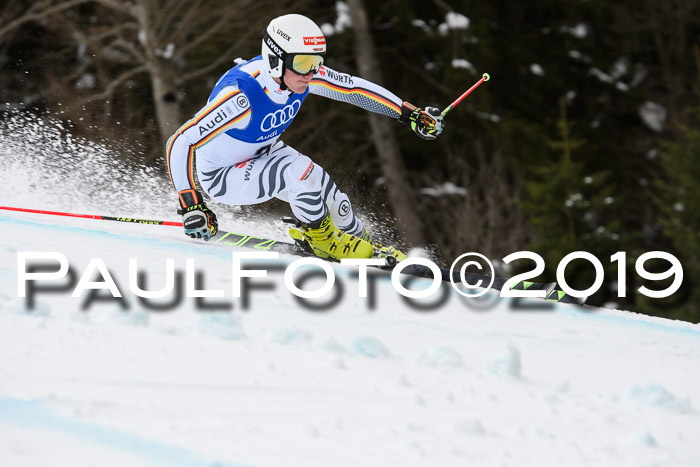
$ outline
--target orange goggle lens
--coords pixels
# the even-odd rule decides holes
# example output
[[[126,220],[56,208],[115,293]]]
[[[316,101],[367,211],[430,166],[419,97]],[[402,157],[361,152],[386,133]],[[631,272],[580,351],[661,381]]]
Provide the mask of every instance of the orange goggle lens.
[[[304,75],[310,72],[317,73],[320,69],[323,63],[323,57],[319,55],[303,55],[299,54],[293,56],[289,68],[294,72],[298,74]]]

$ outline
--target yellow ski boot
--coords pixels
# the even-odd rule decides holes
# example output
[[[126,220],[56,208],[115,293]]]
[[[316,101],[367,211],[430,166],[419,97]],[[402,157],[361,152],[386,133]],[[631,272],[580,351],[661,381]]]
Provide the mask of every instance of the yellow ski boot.
[[[388,246],[377,242],[372,241],[371,237],[365,228],[365,230],[361,238],[361,239],[369,243],[374,246],[375,252],[375,257],[383,258],[384,257],[388,259],[390,257],[395,260],[389,262],[395,264],[395,263],[407,259],[407,256],[399,250],[392,246]]]
[[[290,236],[299,243],[305,240],[308,245],[316,256],[323,258],[331,258],[337,260],[345,258],[369,258],[373,256],[374,252],[373,244],[339,230],[334,224],[329,213],[322,219],[310,225],[302,223],[298,228],[291,228],[289,231]]]

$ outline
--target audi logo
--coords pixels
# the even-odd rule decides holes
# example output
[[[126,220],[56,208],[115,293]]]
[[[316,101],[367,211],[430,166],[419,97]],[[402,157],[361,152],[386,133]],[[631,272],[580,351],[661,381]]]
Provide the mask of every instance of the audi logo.
[[[301,101],[297,100],[281,109],[268,114],[264,117],[260,128],[263,132],[267,132],[273,129],[284,125],[290,122],[297,114],[301,104]]]

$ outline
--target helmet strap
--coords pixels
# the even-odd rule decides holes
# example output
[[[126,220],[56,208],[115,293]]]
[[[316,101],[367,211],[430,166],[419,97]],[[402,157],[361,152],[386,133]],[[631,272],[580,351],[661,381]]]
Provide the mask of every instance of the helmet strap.
[[[280,88],[282,91],[286,91],[288,88],[285,82],[284,81],[284,75],[286,70],[286,66],[283,61],[282,68],[282,72],[280,78]]]

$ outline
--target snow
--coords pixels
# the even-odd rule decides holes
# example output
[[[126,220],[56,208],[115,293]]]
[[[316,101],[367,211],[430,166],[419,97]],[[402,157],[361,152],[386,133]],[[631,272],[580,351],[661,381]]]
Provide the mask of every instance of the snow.
[[[419,190],[421,194],[426,195],[433,197],[438,197],[448,195],[452,195],[465,196],[468,191],[465,187],[460,187],[451,182],[445,182],[445,183],[438,185],[434,187],[425,187]]]
[[[597,78],[602,82],[609,83],[613,83],[615,79],[611,76],[594,67],[589,70],[589,73]]]
[[[75,85],[76,89],[93,89],[97,83],[97,79],[93,74],[89,73],[85,73],[76,81]]]
[[[455,12],[447,12],[445,19],[447,26],[451,29],[468,29],[470,24],[470,19],[462,14]]]
[[[332,266],[344,291],[335,305],[315,310],[296,300],[283,286],[282,271],[296,258],[284,255],[268,265],[268,277],[251,279],[254,284],[270,286],[252,290],[247,301],[231,297],[231,248],[188,240],[176,227],[131,224],[0,211],[0,356],[0,459],[7,466],[265,466],[272,465],[299,466],[459,466],[697,466],[700,462],[698,398],[700,391],[700,326],[621,311],[546,304],[525,309],[492,293],[472,302],[443,285],[444,302],[431,311],[416,310],[395,292],[387,275],[377,272],[374,300],[358,298],[358,283],[353,268]],[[177,220],[166,177],[115,163],[109,148],[62,136],[55,124],[17,118],[0,126],[0,166],[6,175],[3,205]],[[101,258],[123,295],[123,301],[105,300],[107,291],[71,298],[72,288],[37,292],[34,311],[17,294],[17,254],[23,251],[55,251],[66,255],[78,281],[92,258]],[[173,258],[176,272],[184,274],[186,259],[194,260],[204,288],[225,290],[224,298],[182,299],[155,311],[153,302],[139,300],[129,289],[128,258],[136,258],[145,278],[140,287],[155,290],[163,287],[166,259]],[[222,227],[282,239],[285,230],[275,222],[248,221],[221,208]],[[415,280],[415,287],[427,287],[426,280]]]
[[[335,4],[337,16],[336,20],[334,24],[326,23],[322,24],[320,27],[325,36],[329,36],[342,33],[347,29],[352,27],[352,20],[349,7],[347,3],[338,0]]]
[[[591,68],[588,73],[594,76],[603,83],[614,84],[616,89],[622,92],[627,92],[631,89],[638,86],[646,77],[647,73],[646,69],[640,64],[635,64],[633,68],[633,74],[631,83],[627,84],[619,80],[624,76],[628,74],[632,68],[629,58],[624,56],[617,59],[611,66],[608,72],[606,73],[595,67]],[[581,53],[575,51],[570,51],[569,56],[576,59],[582,59]],[[590,59],[585,59],[586,62],[590,63]]]
[[[424,32],[428,33],[432,32],[430,27],[424,20],[420,19],[414,19],[412,20],[411,21],[411,25],[418,28],[422,29]]]
[[[584,23],[580,23],[572,27],[561,27],[561,31],[569,34],[579,39],[582,39],[588,36],[589,31],[589,27]]]
[[[165,48],[165,50],[156,49],[155,54],[167,60],[171,60],[174,56],[175,48],[175,44],[173,43],[168,43]]]
[[[577,95],[576,91],[572,90],[570,90],[566,92],[565,97],[566,104],[571,104],[576,97]]]
[[[611,75],[613,79],[619,79],[623,76],[629,71],[630,67],[630,63],[628,57],[620,57],[615,61],[611,67],[610,71],[610,75]]]
[[[631,83],[630,84],[631,87],[636,87],[642,83],[646,78],[648,74],[648,71],[644,65],[637,62],[634,67],[634,75]]]
[[[437,28],[439,35],[443,36],[447,36],[450,30],[465,30],[469,28],[470,24],[470,19],[462,14],[456,12],[450,11],[445,16],[445,22],[439,24]],[[415,26],[422,27],[421,22],[413,22],[412,24]]]
[[[577,61],[579,61],[590,64],[593,61],[590,57],[583,54],[579,51],[575,50],[571,50],[567,52],[567,55],[571,58]]]
[[[565,200],[564,205],[568,208],[575,207],[573,206],[580,207],[585,207],[590,204],[584,197],[582,193],[573,193]]]
[[[336,32],[335,27],[329,23],[324,23],[320,25],[320,28],[324,36],[328,37],[334,35]]]
[[[532,64],[531,64],[529,68],[531,73],[537,76],[544,76],[545,74],[544,70],[540,64],[534,63]]]
[[[476,70],[474,66],[468,60],[459,58],[453,58],[451,64],[453,68],[461,68],[466,69],[472,73],[476,73]]]
[[[665,108],[659,104],[647,101],[641,105],[639,109],[639,115],[645,125],[653,131],[658,133],[662,131],[667,116],[667,112]]]
[[[500,122],[500,116],[493,114],[481,111],[477,111],[476,110],[475,115],[480,118],[486,120],[496,123]]]

